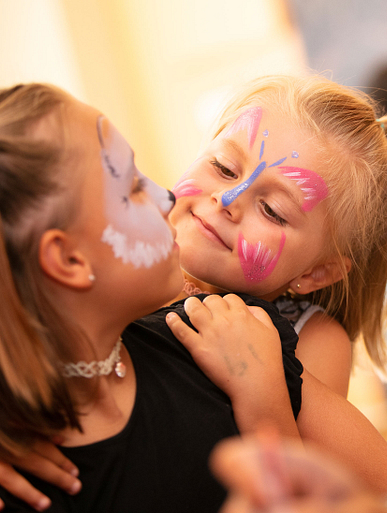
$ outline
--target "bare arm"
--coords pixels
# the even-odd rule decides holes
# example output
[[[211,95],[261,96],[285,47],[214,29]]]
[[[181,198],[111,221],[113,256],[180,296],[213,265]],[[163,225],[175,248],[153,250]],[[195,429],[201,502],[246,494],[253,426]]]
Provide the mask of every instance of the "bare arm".
[[[310,318],[302,329],[299,335],[299,340],[296,351],[296,355],[308,371],[319,380],[330,388],[335,392],[345,397],[347,396],[352,360],[352,350],[351,343],[347,334],[341,325],[334,319],[318,311]]]
[[[198,298],[189,298],[185,303],[185,310],[198,333],[189,328],[176,314],[168,314],[167,319],[168,325],[176,337],[185,345],[202,371],[230,397],[236,421],[241,432],[253,431],[262,419],[274,421],[283,435],[299,437],[291,406],[283,366],[281,345],[278,333],[266,312],[262,309],[249,307],[237,296],[230,294],[222,298],[216,295],[206,297],[202,304]]]
[[[305,370],[303,375],[302,406],[297,422],[298,428],[303,440],[313,442],[337,459],[345,466],[360,477],[371,489],[377,492],[387,493],[387,443],[376,429],[360,411],[340,395],[335,393]]]

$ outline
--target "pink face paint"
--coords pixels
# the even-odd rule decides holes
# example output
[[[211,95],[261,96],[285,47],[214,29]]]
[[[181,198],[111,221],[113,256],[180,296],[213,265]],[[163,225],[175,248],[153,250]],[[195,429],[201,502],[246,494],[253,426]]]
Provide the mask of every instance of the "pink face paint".
[[[296,183],[300,188],[304,195],[304,201],[302,208],[305,212],[309,212],[321,201],[327,197],[328,193],[328,189],[323,179],[316,173],[310,170],[294,167],[284,166],[279,168],[284,176],[292,180],[296,181]]]
[[[242,269],[246,282],[258,282],[267,278],[273,271],[278,261],[284,246],[286,238],[285,233],[282,232],[281,236],[280,245],[277,253],[275,254],[261,242],[254,244],[248,243],[240,232],[238,239],[238,253]]]
[[[224,136],[225,138],[229,137],[235,133],[243,130],[247,129],[250,150],[254,144],[261,119],[262,115],[262,107],[252,107],[241,114],[236,120],[231,127]]]
[[[186,179],[188,180],[180,181],[176,184],[172,190],[176,198],[176,199],[180,198],[184,196],[193,196],[201,193],[203,189],[200,189],[194,185],[197,181],[193,179]]]

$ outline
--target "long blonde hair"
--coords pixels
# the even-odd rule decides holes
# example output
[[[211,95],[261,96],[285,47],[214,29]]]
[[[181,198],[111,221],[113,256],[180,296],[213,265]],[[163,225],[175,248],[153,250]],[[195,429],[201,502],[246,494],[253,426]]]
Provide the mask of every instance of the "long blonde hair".
[[[344,87],[320,76],[301,77],[283,76],[267,76],[252,81],[233,98],[222,113],[214,133],[214,138],[230,123],[234,121],[247,107],[259,105],[271,109],[291,123],[289,130],[299,130],[314,139],[316,156],[325,169],[324,174],[329,188],[327,224],[331,235],[332,249],[340,257],[344,279],[312,295],[312,301],[320,304],[343,325],[352,341],[361,335],[372,360],[382,371],[387,359],[383,333],[384,313],[384,299],[387,277],[387,142],[383,120],[378,120],[375,105],[369,97],[359,91]],[[344,257],[350,257],[352,268],[347,277]]]
[[[66,102],[65,94],[56,88],[39,84],[31,84],[0,91],[0,295],[1,299],[0,320],[0,445],[2,451],[15,452],[28,445],[36,437],[47,436],[69,425],[81,429],[65,379],[61,376],[60,361],[69,357],[71,350],[71,342],[78,330],[54,308],[55,301],[42,286],[42,273],[38,257],[39,243],[42,233],[49,228],[65,229],[71,220],[74,210],[71,206],[71,198],[62,191],[60,176],[65,159],[64,143],[60,136],[45,140],[34,138],[34,124],[51,113],[57,114],[59,135],[61,108]]]

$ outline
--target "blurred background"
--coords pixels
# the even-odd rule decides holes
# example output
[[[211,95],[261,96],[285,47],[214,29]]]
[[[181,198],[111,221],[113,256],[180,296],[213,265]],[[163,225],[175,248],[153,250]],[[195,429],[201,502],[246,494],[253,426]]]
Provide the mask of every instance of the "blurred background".
[[[377,88],[387,89],[387,0],[240,0],[0,0],[0,87],[34,81],[53,83],[67,90],[79,99],[100,109],[126,137],[135,151],[138,168],[164,186],[171,187],[196,157],[203,137],[226,99],[239,84],[258,75],[273,73],[304,73],[310,70],[321,72],[336,81],[372,92]],[[364,412],[383,434],[387,434],[387,412],[384,387],[373,371],[360,348],[351,383],[349,398]],[[387,92],[379,91],[382,99]]]

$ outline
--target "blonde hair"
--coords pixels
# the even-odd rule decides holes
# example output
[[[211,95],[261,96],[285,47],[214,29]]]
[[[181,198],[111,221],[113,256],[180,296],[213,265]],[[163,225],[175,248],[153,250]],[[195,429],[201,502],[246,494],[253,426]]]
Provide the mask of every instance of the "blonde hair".
[[[316,156],[323,168],[329,191],[327,202],[327,223],[332,242],[332,250],[340,259],[344,279],[312,295],[312,301],[320,304],[344,326],[351,340],[362,336],[371,359],[382,370],[386,363],[386,352],[383,334],[384,314],[383,310],[387,273],[387,142],[385,133],[387,118],[377,120],[376,107],[368,96],[360,92],[337,84],[320,76],[302,77],[280,76],[267,76],[252,81],[231,100],[220,117],[214,136],[215,137],[247,108],[258,105],[275,111],[279,119],[283,118],[290,123],[289,130],[295,129],[304,132],[308,138],[313,138]],[[349,257],[352,263],[351,271],[346,275],[344,257]]]
[[[0,91],[0,295],[1,299],[0,320],[0,440],[1,450],[15,453],[28,446],[35,437],[48,436],[69,425],[81,429],[65,379],[61,376],[60,361],[68,357],[77,329],[54,308],[55,301],[43,287],[38,255],[40,238],[44,231],[50,228],[66,229],[71,220],[71,196],[63,192],[61,176],[66,159],[65,145],[60,136],[60,124],[61,108],[66,102],[65,93],[53,87],[39,84],[31,84]],[[34,136],[34,125],[52,112],[58,125],[58,136],[45,140]]]

